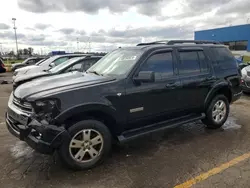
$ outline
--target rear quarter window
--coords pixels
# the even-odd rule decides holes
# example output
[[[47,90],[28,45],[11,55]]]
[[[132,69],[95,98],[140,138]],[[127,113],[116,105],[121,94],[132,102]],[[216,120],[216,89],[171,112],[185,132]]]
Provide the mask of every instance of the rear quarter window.
[[[211,49],[216,66],[217,65],[222,69],[226,69],[237,68],[237,64],[236,60],[230,51],[230,50],[224,47],[218,47],[216,48],[211,48]]]

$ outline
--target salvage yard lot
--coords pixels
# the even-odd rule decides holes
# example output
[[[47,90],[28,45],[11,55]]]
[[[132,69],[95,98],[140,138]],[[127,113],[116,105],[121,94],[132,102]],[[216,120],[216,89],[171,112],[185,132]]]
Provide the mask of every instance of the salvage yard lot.
[[[127,145],[114,148],[110,157],[105,163],[91,170],[76,172],[64,169],[55,156],[51,157],[36,153],[25,144],[14,137],[8,132],[4,122],[4,113],[6,109],[8,97],[11,91],[12,84],[0,85],[0,166],[1,170],[0,177],[0,187],[7,188],[40,188],[44,187],[67,188],[111,188],[142,188],[146,187],[155,188],[169,188],[183,183],[209,171],[242,155],[250,152],[250,118],[249,116],[250,96],[244,96],[238,101],[231,106],[231,114],[229,120],[223,128],[218,130],[208,130],[199,122],[189,124],[160,133],[151,135],[131,143]],[[249,160],[247,157],[236,164],[230,165],[224,171],[220,171],[207,179],[203,177],[202,181],[196,183],[193,187],[249,187],[250,181],[250,167]],[[7,76],[11,77],[10,73],[4,75]]]

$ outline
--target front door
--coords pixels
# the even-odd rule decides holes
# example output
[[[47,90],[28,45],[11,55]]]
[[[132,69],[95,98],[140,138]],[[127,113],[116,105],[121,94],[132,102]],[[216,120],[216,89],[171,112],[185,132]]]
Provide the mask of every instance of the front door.
[[[128,83],[126,87],[127,116],[129,127],[127,128],[134,128],[138,126],[142,126],[146,124],[150,124],[151,120],[155,119],[157,117],[161,118],[162,116],[166,116],[167,114],[176,110],[180,107],[179,98],[179,92],[181,85],[180,81],[174,70],[175,70],[175,57],[174,59],[172,51],[156,51],[149,56],[142,64],[135,73],[134,77],[141,71],[153,71],[155,74],[155,81],[152,83],[145,83],[135,84],[132,78]]]

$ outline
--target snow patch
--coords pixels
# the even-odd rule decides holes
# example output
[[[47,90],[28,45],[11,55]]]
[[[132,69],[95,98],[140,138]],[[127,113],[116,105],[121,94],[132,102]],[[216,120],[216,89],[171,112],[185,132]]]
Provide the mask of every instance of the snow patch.
[[[240,129],[242,126],[236,123],[237,119],[233,117],[228,117],[227,121],[225,123],[222,127],[222,129],[226,130],[231,129]]]
[[[17,159],[22,157],[26,158],[30,158],[33,154],[33,151],[25,142],[19,141],[17,142],[16,143],[16,144],[10,148],[10,151],[13,158]]]

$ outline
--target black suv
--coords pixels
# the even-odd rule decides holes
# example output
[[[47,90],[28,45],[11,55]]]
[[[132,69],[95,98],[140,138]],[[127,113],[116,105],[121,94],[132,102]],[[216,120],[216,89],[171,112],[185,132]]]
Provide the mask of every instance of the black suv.
[[[120,48],[108,54],[84,73],[72,79],[51,78],[45,82],[33,81],[21,85],[11,94],[6,115],[6,120],[9,131],[20,139],[25,141],[34,149],[45,154],[50,154],[57,150],[64,164],[75,169],[87,169],[99,164],[107,155],[111,148],[112,141],[125,142],[143,135],[186,123],[200,120],[209,128],[220,128],[227,119],[229,112],[229,104],[240,98],[242,93],[240,85],[240,75],[235,59],[227,47],[216,42],[202,41],[157,41],[159,42],[137,44],[137,46],[128,48]]]

